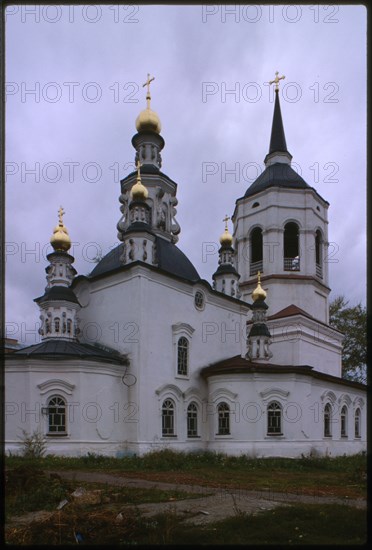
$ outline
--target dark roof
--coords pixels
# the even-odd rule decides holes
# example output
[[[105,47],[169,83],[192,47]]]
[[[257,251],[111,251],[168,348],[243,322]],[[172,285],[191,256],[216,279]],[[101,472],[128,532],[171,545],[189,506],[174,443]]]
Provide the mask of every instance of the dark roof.
[[[212,276],[212,277],[214,280],[216,276],[222,274],[231,274],[238,275],[239,279],[240,277],[240,276],[237,272],[234,266],[230,264],[225,264],[219,266],[216,271]]]
[[[237,355],[212,364],[202,369],[201,374],[205,377],[216,374],[218,374],[248,372],[266,371],[270,368],[272,372],[288,372],[288,368],[296,369],[300,369],[305,372],[308,373],[312,371],[313,367],[307,365],[303,366],[290,367],[281,365],[273,364],[256,363],[246,359],[239,355]]]
[[[266,373],[270,374],[279,373],[293,373],[311,376],[313,378],[361,389],[366,390],[367,386],[358,382],[355,382],[317,371],[312,366],[306,365],[283,365],[264,363],[255,363],[238,355],[213,364],[206,367],[201,370],[201,374],[203,378],[207,378],[213,375],[225,374],[260,373]]]
[[[10,357],[26,356],[30,358],[38,358],[42,357],[46,359],[51,358],[55,359],[82,358],[99,361],[104,361],[117,364],[127,364],[127,358],[115,350],[104,349],[97,346],[59,339],[50,339],[34,345],[23,348],[12,353]]]
[[[182,251],[174,244],[156,235],[155,239],[158,262],[158,268],[172,274],[192,282],[200,281],[200,277],[192,263]],[[99,275],[105,274],[124,266],[120,261],[120,257],[123,251],[123,244],[120,244],[100,260],[91,273],[89,277],[95,277]]]
[[[177,187],[177,183],[168,176],[162,172],[160,171],[158,167],[152,164],[142,164],[141,167],[140,172],[141,170],[141,175],[143,174],[147,174],[160,176],[166,180],[170,182]],[[121,182],[124,182],[134,176],[137,176],[137,171],[132,171],[134,172],[129,173],[126,177],[121,180]]]
[[[244,196],[245,198],[256,194],[270,187],[278,187],[296,189],[312,189],[299,174],[296,173],[289,164],[283,163],[275,163],[272,165],[268,166],[252,184],[247,190]]]
[[[264,336],[271,337],[271,335],[267,326],[265,323],[254,323],[251,328],[249,333],[249,337],[260,336]]]
[[[316,192],[315,189],[308,185],[302,177],[293,170],[289,163],[275,163],[266,167],[266,168],[247,190],[243,198],[252,196],[271,187],[277,187],[293,189],[311,189]],[[288,151],[286,141],[279,100],[279,92],[275,91],[275,101],[270,143],[269,152],[265,159],[265,165],[269,155],[276,153],[287,153],[289,159],[293,158]]]
[[[150,225],[145,222],[136,221],[132,223],[131,224],[126,231],[126,233],[128,233],[140,231],[144,231],[148,232],[152,234],[152,233]],[[147,206],[146,202],[141,204]],[[132,206],[134,201],[133,200],[131,204]]]
[[[269,154],[276,152],[288,152],[286,142],[281,112],[279,98],[279,92],[280,91],[276,90],[275,95],[275,100],[274,111],[270,143]]]
[[[269,306],[266,303],[264,299],[257,299],[251,304],[250,305],[250,309],[255,310],[257,309],[258,310],[260,309],[267,310]]]
[[[63,300],[75,303],[79,303],[76,296],[74,292],[71,288],[62,286],[54,286],[47,289],[46,290],[43,296],[34,299],[35,302],[39,304],[47,301],[58,300]]]
[[[200,277],[192,263],[182,251],[174,244],[159,237],[156,237],[156,246],[158,262],[158,267],[173,274],[184,278],[191,281],[196,281],[200,279]]]

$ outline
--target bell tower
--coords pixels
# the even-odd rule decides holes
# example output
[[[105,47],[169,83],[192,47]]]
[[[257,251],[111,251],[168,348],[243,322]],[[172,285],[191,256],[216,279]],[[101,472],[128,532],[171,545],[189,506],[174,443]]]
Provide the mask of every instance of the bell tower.
[[[275,102],[269,151],[264,160],[265,169],[246,191],[245,195],[237,200],[233,216],[236,257],[236,268],[241,277],[239,285],[243,300],[248,300],[255,286],[257,273],[261,271],[261,282],[264,289],[270,292],[270,312],[274,314],[293,304],[321,322],[328,323],[329,312],[328,301],[329,294],[327,253],[328,243],[328,202],[321,197],[315,189],[307,184],[291,167],[292,156],[287,148],[279,98],[279,81],[285,77],[279,77],[277,71],[275,79],[269,83],[275,85]]]
[[[137,201],[136,195],[139,173],[133,172],[121,180],[120,209],[122,214],[117,224],[119,240],[126,241],[126,234],[134,220],[133,216],[137,211],[136,206],[144,213],[146,210],[146,229],[167,241],[175,244],[178,240],[181,229],[176,218],[178,200],[176,196],[177,184],[166,175],[160,171],[162,164],[161,152],[165,143],[163,138],[160,134],[161,128],[161,122],[157,113],[151,109],[151,103],[150,84],[156,79],[148,74],[147,81],[142,85],[147,87],[146,100],[147,104],[145,109],[140,112],[136,120],[136,128],[137,132],[132,139],[132,144],[135,150],[135,163],[138,169],[139,163],[142,188],[146,188],[145,197],[139,192],[141,206],[132,204],[132,201]],[[155,253],[152,261],[156,264]],[[131,189],[134,188],[134,196]]]

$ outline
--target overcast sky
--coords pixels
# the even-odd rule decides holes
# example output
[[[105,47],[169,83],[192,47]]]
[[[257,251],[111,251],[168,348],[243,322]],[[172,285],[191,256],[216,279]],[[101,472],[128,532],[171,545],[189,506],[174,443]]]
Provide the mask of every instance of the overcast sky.
[[[137,115],[146,105],[143,86],[148,72],[155,76],[152,86],[152,107],[160,116],[165,144],[162,171],[178,183],[178,221],[182,227],[178,246],[191,259],[201,276],[210,282],[217,265],[218,255],[203,258],[203,243],[217,241],[224,228],[222,217],[233,214],[235,203],[264,168],[263,161],[269,145],[273,111],[273,91],[268,85],[278,71],[286,77],[281,83],[281,106],[288,149],[293,156],[293,166],[329,203],[330,274],[331,297],[343,293],[352,305],[366,300],[366,9],[362,6],[216,6],[78,6],[50,6],[9,6],[6,19],[6,74],[7,92],[6,115],[6,303],[8,336],[32,345],[40,338],[34,333],[40,311],[32,299],[44,294],[49,239],[58,220],[57,211],[61,204],[66,212],[64,219],[74,245],[75,266],[79,274],[87,274],[94,268],[93,258],[118,244],[116,224],[119,219],[120,180],[133,170],[134,150],[131,144]]]

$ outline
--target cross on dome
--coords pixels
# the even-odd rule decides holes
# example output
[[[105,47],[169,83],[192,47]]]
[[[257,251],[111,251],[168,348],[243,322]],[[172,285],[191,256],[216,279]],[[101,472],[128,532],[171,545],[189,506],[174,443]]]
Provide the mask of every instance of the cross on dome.
[[[58,211],[59,223],[60,226],[63,226],[63,216],[65,213],[65,212],[62,206],[61,205]]]
[[[279,89],[279,81],[283,79],[285,79],[285,77],[284,75],[279,77],[279,73],[277,70],[275,73],[275,79],[269,82],[270,85],[274,83],[275,85],[275,91],[278,91]]]
[[[229,230],[228,229],[228,223],[227,223],[230,219],[230,217],[226,214],[224,219],[221,221],[225,222],[225,231]]]
[[[155,80],[155,77],[151,77],[150,79],[150,75],[148,72],[146,81],[143,85],[143,87],[147,86],[147,92],[146,97],[147,103],[147,107],[150,108],[150,102],[151,98],[150,91],[150,83]]]

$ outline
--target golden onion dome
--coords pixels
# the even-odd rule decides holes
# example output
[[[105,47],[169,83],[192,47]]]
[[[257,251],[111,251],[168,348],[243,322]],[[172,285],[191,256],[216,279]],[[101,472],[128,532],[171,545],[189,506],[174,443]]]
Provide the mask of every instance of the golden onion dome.
[[[137,200],[146,200],[148,196],[148,191],[146,188],[142,183],[140,179],[137,179],[137,181],[133,186],[131,190],[131,193],[132,199]]]
[[[226,229],[222,235],[221,235],[219,240],[221,245],[224,246],[231,246],[233,241],[233,237],[226,227]]]
[[[147,106],[143,111],[141,111],[136,120],[136,128],[138,132],[143,131],[151,131],[160,134],[161,128],[161,123],[159,117],[155,111],[151,110],[150,104],[151,100],[150,89],[150,84],[156,77],[150,77],[150,73],[147,76],[147,81],[142,85],[147,87],[147,92],[146,96]]]
[[[225,222],[225,228],[224,232],[220,237],[220,242],[222,246],[231,246],[233,241],[233,238],[231,234],[228,229],[228,220],[230,219],[226,214],[224,219],[221,221]]]
[[[159,117],[156,112],[150,109],[151,108],[147,108],[141,111],[136,120],[136,128],[138,132],[145,131],[151,131],[160,134],[161,128],[161,123]]]
[[[60,207],[59,212],[59,224],[55,228],[51,237],[50,242],[52,246],[55,251],[62,251],[66,252],[70,249],[71,245],[71,240],[66,227],[63,223],[63,216],[64,212],[62,207]]]
[[[260,272],[258,272],[258,281],[257,286],[252,293],[252,298],[254,302],[258,300],[265,300],[265,299],[267,295],[265,291],[261,286],[260,279]]]
[[[143,201],[147,199],[148,197],[148,191],[146,187],[142,184],[140,174],[140,161],[138,161],[137,166],[137,180],[135,184],[133,186],[131,190],[131,196],[133,200],[138,200]]]

